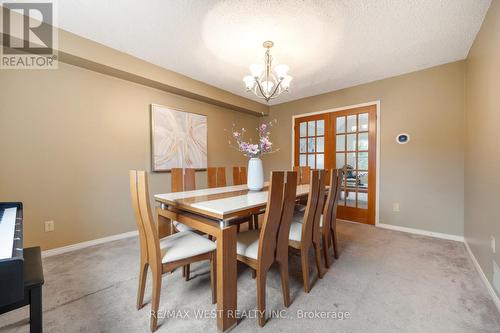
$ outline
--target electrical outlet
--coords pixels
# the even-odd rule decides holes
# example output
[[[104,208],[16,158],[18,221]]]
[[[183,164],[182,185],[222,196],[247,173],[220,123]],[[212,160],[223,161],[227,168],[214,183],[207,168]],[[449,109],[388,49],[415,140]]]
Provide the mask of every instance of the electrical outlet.
[[[493,236],[491,236],[491,248],[493,253],[496,253],[496,246],[495,242],[496,244],[495,237]]]
[[[45,221],[45,232],[53,232],[54,230],[54,221]]]
[[[393,203],[393,212],[400,212],[400,207],[398,202],[394,202],[396,203]]]

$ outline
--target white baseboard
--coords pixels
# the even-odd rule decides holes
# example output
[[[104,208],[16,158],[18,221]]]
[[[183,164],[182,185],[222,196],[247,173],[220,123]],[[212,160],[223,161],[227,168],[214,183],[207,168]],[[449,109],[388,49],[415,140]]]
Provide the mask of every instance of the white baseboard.
[[[81,249],[95,245],[101,244],[109,242],[126,238],[133,237],[138,235],[138,231],[131,231],[125,233],[114,235],[93,240],[87,241],[66,246],[52,249],[48,250],[42,251],[42,257],[48,257],[65,253]]]
[[[415,234],[427,236],[443,239],[464,242],[464,238],[463,236],[448,234],[429,231],[418,229],[403,227],[394,225],[384,224],[379,223],[374,226],[378,227],[393,230],[410,233]]]
[[[487,278],[477,260],[469,246],[469,245],[466,240],[465,242],[464,240],[465,246],[472,260],[475,267],[478,272],[495,304],[500,314],[500,299],[498,295],[496,293],[490,282]]]

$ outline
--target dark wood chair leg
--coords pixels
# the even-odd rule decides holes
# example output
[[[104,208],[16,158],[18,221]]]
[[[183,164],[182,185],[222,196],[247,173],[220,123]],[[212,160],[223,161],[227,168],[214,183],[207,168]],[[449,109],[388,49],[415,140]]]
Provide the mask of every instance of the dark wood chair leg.
[[[322,266],[321,259],[320,243],[313,242],[313,246],[315,254],[315,259],[318,273],[318,277],[321,278],[323,277],[324,273]]]
[[[323,255],[324,257],[325,263],[325,267],[328,269],[330,265],[329,264],[328,253],[329,247],[329,243],[328,241],[329,237],[323,233],[322,236]]]
[[[288,260],[286,259],[285,258],[284,262],[278,262],[279,266],[281,280],[283,297],[284,306],[288,308],[290,304],[289,287],[289,283],[288,281],[289,277],[288,264]]]
[[[259,217],[256,213],[256,215],[253,215],[253,217],[254,229],[258,230],[259,228]]]
[[[310,290],[309,271],[309,266],[308,253],[309,247],[305,248],[301,248],[300,252],[301,260],[301,266],[303,278],[304,290],[308,294]]]
[[[333,230],[332,228],[331,232],[332,236],[332,240],[334,253],[334,258],[337,259],[338,259],[339,255],[338,249],[338,245],[337,234],[336,230]]]
[[[30,293],[29,297],[30,303],[30,333],[41,333],[43,328],[42,317],[42,286],[37,286],[39,287],[34,287],[30,289]]]
[[[190,264],[188,264],[184,266],[186,270],[185,276],[185,280],[188,281],[190,278]]]
[[[265,311],[266,309],[266,280],[267,272],[264,270],[259,270],[257,273],[257,305],[259,320],[259,326],[262,327],[265,325],[266,319]]]
[[[141,309],[142,308],[144,304],[143,305],[144,294],[146,283],[148,268],[148,263],[141,262],[140,269],[139,278],[139,282],[137,298],[137,302],[136,306],[137,310]]]
[[[216,255],[214,252],[211,257],[211,273],[210,271],[211,277],[211,282],[212,300],[212,304],[216,304],[217,294],[217,286],[216,267]]]

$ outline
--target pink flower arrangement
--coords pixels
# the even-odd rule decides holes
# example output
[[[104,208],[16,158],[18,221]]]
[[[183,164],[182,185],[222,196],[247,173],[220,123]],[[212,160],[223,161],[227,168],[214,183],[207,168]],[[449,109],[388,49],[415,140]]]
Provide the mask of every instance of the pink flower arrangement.
[[[272,147],[273,143],[269,139],[271,127],[278,121],[274,120],[269,122],[261,124],[257,129],[259,135],[259,139],[258,143],[253,143],[251,139],[248,141],[244,141],[245,128],[241,128],[239,131],[234,129],[235,125],[233,123],[233,127],[231,131],[234,142],[230,140],[229,142],[230,146],[231,146],[239,151],[244,153],[245,156],[252,158],[260,157],[261,155],[278,151],[278,149],[274,151]]]

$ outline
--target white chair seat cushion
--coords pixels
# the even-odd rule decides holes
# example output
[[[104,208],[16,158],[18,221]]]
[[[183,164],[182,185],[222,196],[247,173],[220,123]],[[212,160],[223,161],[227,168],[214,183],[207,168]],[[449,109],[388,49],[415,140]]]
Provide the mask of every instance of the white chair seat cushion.
[[[237,234],[237,254],[243,256],[253,259],[257,260],[258,254],[259,242],[260,230],[250,230],[238,233]]]
[[[290,228],[289,239],[290,240],[300,242],[301,240],[302,232],[302,228],[303,224],[295,221],[292,221]]]
[[[296,212],[295,214],[294,212],[293,220],[294,222],[303,223],[304,216],[304,212]],[[323,215],[321,215],[320,220],[320,227],[323,227]]]
[[[166,263],[184,259],[206,253],[216,250],[216,243],[202,236],[190,231],[182,231],[166,237],[160,240],[160,250],[162,258],[162,263]]]
[[[181,232],[184,231],[191,231],[195,230],[190,227],[177,221],[174,221],[172,222],[176,230]]]

